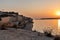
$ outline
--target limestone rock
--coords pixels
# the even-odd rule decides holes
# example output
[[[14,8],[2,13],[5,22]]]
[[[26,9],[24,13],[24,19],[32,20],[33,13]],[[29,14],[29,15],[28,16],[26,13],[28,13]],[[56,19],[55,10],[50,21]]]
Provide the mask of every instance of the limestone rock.
[[[18,29],[16,30],[0,30],[0,40],[53,40],[53,38],[45,37],[47,36],[38,36],[37,32],[28,31],[26,30]]]

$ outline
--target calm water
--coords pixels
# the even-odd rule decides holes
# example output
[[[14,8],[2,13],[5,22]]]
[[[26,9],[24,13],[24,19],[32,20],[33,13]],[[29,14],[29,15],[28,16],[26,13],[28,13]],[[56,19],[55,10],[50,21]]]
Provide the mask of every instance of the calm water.
[[[45,30],[48,30],[46,31],[53,29],[52,34],[55,34],[53,35],[57,34],[58,24],[58,20],[34,20],[33,30],[35,30],[39,32],[44,33]]]

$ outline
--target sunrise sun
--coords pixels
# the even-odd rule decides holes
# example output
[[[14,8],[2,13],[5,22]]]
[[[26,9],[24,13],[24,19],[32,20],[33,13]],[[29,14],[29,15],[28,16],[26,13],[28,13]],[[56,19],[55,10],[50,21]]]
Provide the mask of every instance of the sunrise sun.
[[[60,16],[60,11],[56,11],[56,15],[59,16]]]
[[[60,29],[60,19],[58,19],[58,29]],[[60,11],[56,11],[56,15],[59,16],[60,16]]]

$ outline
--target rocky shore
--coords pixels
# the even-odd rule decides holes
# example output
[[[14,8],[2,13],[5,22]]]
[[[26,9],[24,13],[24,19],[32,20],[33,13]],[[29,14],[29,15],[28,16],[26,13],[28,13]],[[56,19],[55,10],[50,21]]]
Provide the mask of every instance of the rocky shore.
[[[34,32],[26,30],[20,29],[16,29],[18,30],[0,30],[0,40],[53,40],[53,38],[47,37],[42,35],[40,36],[39,37],[37,32]]]
[[[0,40],[53,40],[55,38],[45,36],[43,33],[35,32],[37,31],[32,31],[33,23],[33,19],[29,17],[26,17],[22,15],[20,15],[16,12],[4,12],[0,11]]]

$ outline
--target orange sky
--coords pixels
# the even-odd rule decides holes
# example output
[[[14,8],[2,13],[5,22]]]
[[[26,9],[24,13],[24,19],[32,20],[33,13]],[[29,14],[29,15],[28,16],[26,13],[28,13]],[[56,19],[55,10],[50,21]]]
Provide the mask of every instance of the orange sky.
[[[0,10],[5,11],[12,11],[19,12],[19,13],[24,15],[27,16],[36,18],[45,17],[59,17],[55,15],[55,12],[59,9],[60,11],[60,0],[0,0]]]

